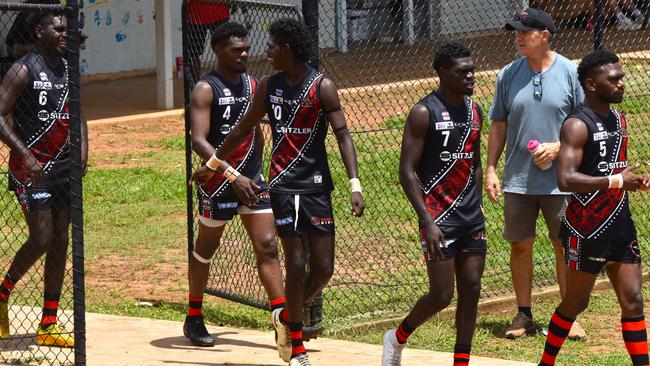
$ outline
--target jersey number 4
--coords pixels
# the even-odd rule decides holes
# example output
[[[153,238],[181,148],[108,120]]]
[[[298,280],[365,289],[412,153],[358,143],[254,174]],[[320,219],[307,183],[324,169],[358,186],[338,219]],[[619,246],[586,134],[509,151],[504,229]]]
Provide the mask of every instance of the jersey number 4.
[[[231,106],[227,106],[222,116],[223,119],[229,120],[231,116]]]

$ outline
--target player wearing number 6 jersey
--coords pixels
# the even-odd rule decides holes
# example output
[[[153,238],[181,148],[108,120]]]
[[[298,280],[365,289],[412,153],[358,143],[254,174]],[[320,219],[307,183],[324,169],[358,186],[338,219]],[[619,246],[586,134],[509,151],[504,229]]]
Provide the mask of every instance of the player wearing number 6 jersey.
[[[333,188],[327,160],[325,141],[329,122],[336,136],[352,189],[351,200],[353,216],[362,216],[364,207],[357,171],[356,154],[339,101],[337,89],[333,82],[307,65],[310,38],[304,26],[294,20],[282,19],[269,25],[268,57],[274,69],[281,71],[261,81],[249,110],[207,164],[194,173],[193,178],[201,183],[215,175],[217,169],[229,179],[248,188],[239,197],[245,202],[253,203],[259,200],[256,190],[258,186],[221,159],[231,158],[237,147],[257,125],[261,117],[268,113],[273,135],[273,150],[270,164],[269,187],[276,226],[283,245],[286,258],[286,288],[287,310],[274,312],[274,318],[289,326],[292,349],[288,354],[282,353],[282,358],[293,366],[306,366],[310,364],[302,342],[302,326],[303,306],[322,290],[332,276],[334,261],[334,222],[330,195]],[[303,236],[308,237],[310,257],[310,271],[305,277],[304,249]]]
[[[44,303],[42,319],[36,333],[38,345],[74,347],[74,337],[57,323],[57,314],[66,264],[70,218],[69,156],[68,64],[64,58],[67,50],[67,19],[63,12],[35,13],[36,44],[34,50],[17,61],[6,74],[0,88],[0,139],[11,149],[9,167],[10,187],[15,193],[22,207],[29,230],[29,237],[16,254],[0,286],[0,338],[9,338],[8,300],[14,286],[40,257],[45,253],[44,284]],[[84,174],[87,155],[87,137],[85,120],[81,118],[81,149]],[[13,128],[7,122],[7,117],[11,112],[13,119]]]
[[[650,179],[633,173],[636,167],[628,166],[627,151],[629,134],[626,120],[621,113],[611,108],[611,104],[621,103],[624,95],[624,73],[615,53],[600,50],[590,53],[583,58],[578,68],[578,76],[586,95],[585,104],[577,107],[564,121],[561,130],[561,147],[559,152],[558,185],[562,190],[572,192],[571,200],[561,227],[560,235],[563,241],[566,261],[568,269],[566,294],[550,320],[544,351],[539,366],[555,365],[556,357],[576,317],[586,309],[596,278],[603,268],[611,281],[621,309],[621,327],[624,341],[634,366],[649,365],[646,324],[641,288],[642,282],[640,249],[628,204],[628,191],[650,188]]]
[[[482,123],[481,108],[471,100],[475,80],[473,59],[469,50],[461,44],[452,42],[441,46],[435,55],[434,66],[440,80],[439,89],[428,95],[412,108],[405,126],[400,163],[400,180],[407,196],[419,218],[422,245],[429,278],[429,293],[421,297],[397,329],[391,329],[385,333],[382,366],[401,366],[401,354],[411,333],[431,316],[449,305],[453,297],[455,276],[458,290],[458,301],[456,321],[457,336],[454,352],[454,365],[465,365],[469,363],[470,351],[475,324],[486,250],[485,221],[481,206],[481,185],[480,134]]]
[[[184,326],[184,333],[194,345],[211,346],[215,343],[204,324],[202,313],[202,301],[208,278],[210,261],[218,247],[227,222],[238,213],[253,243],[256,256],[259,277],[268,294],[272,310],[285,307],[281,268],[278,260],[273,217],[265,181],[261,176],[263,143],[262,131],[258,128],[253,128],[227,161],[230,165],[255,182],[259,189],[260,200],[252,204],[244,204],[237,196],[236,191],[241,189],[238,182],[230,182],[222,175],[216,175],[198,186],[197,191],[199,211],[199,231],[193,252],[189,259],[189,299],[188,312]],[[193,150],[206,162],[237,125],[250,106],[257,84],[253,78],[245,73],[250,45],[247,29],[238,23],[227,22],[216,29],[212,35],[211,44],[218,61],[218,67],[204,76],[193,89],[191,97],[191,125]],[[285,339],[286,329],[279,326],[280,340]],[[290,346],[286,343],[279,343],[280,348],[288,350]]]

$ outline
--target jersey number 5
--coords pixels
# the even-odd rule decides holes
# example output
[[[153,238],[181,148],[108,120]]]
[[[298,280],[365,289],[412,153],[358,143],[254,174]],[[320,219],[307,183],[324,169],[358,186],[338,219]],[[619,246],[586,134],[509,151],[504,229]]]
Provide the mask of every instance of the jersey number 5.
[[[606,155],[606,141],[600,141],[599,148],[599,154],[601,157],[605,157]]]

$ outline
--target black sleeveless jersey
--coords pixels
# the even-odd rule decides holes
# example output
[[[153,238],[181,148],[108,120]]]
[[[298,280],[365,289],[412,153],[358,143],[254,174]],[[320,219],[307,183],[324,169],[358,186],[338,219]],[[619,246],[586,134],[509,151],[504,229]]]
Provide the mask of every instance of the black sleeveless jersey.
[[[481,204],[480,194],[477,190],[475,175],[475,170],[481,159],[474,156],[477,147],[480,143],[480,132],[482,124],[480,107],[468,97],[464,97],[464,104],[461,109],[456,109],[444,104],[434,91],[418,103],[425,106],[429,113],[429,125],[420,161],[416,171],[424,195],[427,209],[434,221],[446,235],[457,234],[461,235],[466,233],[455,233],[457,229],[478,230],[485,222]]]
[[[627,192],[622,189],[607,189],[588,193],[573,193],[561,228],[561,234],[564,239],[572,235],[588,239],[619,240],[636,238],[636,232],[629,208]],[[582,121],[586,125],[588,132],[588,139],[584,146],[582,161],[577,171],[590,176],[606,176],[619,173],[628,166],[627,156],[628,136],[626,120],[620,112],[611,109],[609,115],[604,120],[585,105],[580,105],[567,118],[576,118]]]
[[[69,174],[69,119],[68,100],[69,96],[68,79],[68,68],[67,61],[61,57],[55,67],[50,67],[38,51],[34,50],[15,62],[24,66],[28,69],[28,82],[23,92],[19,95],[11,112],[13,119],[13,130],[40,163],[45,174],[45,179],[38,185],[58,184],[67,182]],[[12,151],[10,155],[9,169],[10,175],[10,188],[30,186],[31,182],[22,158]]]
[[[299,85],[292,87],[287,82],[283,71],[268,78],[267,97],[267,112],[270,121],[273,138],[273,150],[270,164],[269,187],[270,192],[289,193],[307,193],[330,192],[334,189],[329,169],[325,143],[328,127],[327,118],[322,109],[319,90],[323,75],[311,68],[308,74]]]
[[[219,148],[229,133],[239,122],[250,106],[257,85],[255,79],[246,74],[240,74],[240,84],[233,84],[220,77],[216,71],[211,71],[200,80],[207,83],[212,87],[213,98],[210,121],[210,129],[207,140],[215,149]],[[226,161],[241,173],[252,180],[261,187],[265,187],[261,174],[262,164],[255,138],[255,128],[246,139]],[[211,179],[198,187],[207,197],[232,197],[236,196],[229,181],[221,174],[215,174]]]

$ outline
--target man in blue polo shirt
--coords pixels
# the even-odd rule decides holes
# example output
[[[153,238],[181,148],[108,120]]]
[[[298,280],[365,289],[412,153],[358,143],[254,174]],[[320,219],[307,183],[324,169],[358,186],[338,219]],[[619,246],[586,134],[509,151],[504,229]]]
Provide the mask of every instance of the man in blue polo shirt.
[[[551,42],[557,30],[552,19],[546,12],[529,7],[506,24],[504,28],[515,31],[515,43],[522,57],[503,68],[498,75],[495,95],[490,114],[491,123],[489,132],[485,187],[489,198],[496,204],[502,188],[496,172],[496,166],[505,145],[506,157],[503,179],[505,225],[503,235],[511,244],[511,273],[519,310],[512,324],[506,332],[506,338],[517,338],[527,334],[534,334],[536,329],[531,310],[531,297],[533,270],[532,254],[538,213],[542,212],[555,253],[557,276],[562,296],[565,292],[566,274],[562,244],[558,237],[561,218],[566,208],[568,196],[559,190],[557,184],[556,161],[560,145],[559,139],[561,123],[568,114],[584,100],[584,94],[577,77],[577,67],[573,62],[551,50]],[[576,323],[570,337],[574,339],[584,337],[584,330]],[[527,149],[530,140],[539,140],[541,146],[532,153]]]

